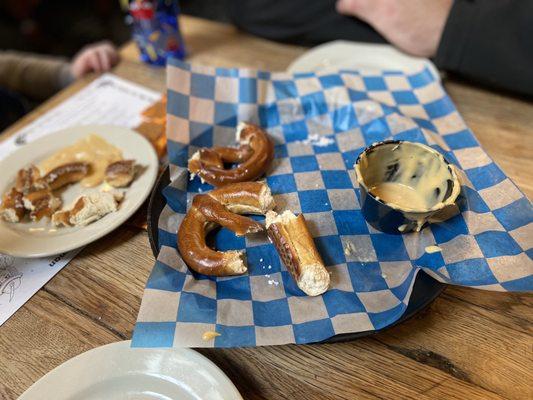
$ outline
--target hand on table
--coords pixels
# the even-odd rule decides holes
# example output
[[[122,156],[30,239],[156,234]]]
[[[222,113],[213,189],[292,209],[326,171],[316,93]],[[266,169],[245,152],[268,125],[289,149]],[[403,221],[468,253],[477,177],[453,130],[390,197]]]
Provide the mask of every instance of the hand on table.
[[[339,13],[359,18],[369,24],[392,44],[405,52],[415,56],[430,57],[435,55],[452,5],[454,0],[337,0],[336,8]]]
[[[113,44],[107,41],[92,44],[81,49],[74,57],[71,62],[70,71],[73,77],[77,79],[91,72],[101,73],[109,70],[118,63],[120,57],[116,49]]]

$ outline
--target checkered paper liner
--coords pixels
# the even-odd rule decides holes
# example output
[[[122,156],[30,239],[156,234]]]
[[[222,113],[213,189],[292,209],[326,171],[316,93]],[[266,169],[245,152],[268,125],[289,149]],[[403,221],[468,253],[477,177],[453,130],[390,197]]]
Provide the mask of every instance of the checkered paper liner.
[[[483,151],[440,84],[427,69],[417,73],[346,71],[287,74],[241,69],[209,68],[172,60],[168,66],[168,115],[167,134],[172,183],[163,190],[167,203],[159,219],[160,254],[148,280],[133,337],[133,347],[189,346],[194,347],[232,347],[317,342],[338,334],[380,329],[398,320],[406,309],[416,276],[420,268],[442,282],[499,291],[524,291],[533,289],[532,243],[533,239],[533,210],[529,201]],[[331,275],[331,287],[325,294],[315,297],[306,296],[297,287],[264,234],[239,237],[222,228],[215,236],[215,245],[218,250],[246,249],[249,272],[243,276],[216,278],[190,273],[176,249],[176,232],[194,195],[212,189],[197,178],[190,182],[186,167],[187,160],[199,147],[234,144],[235,128],[239,121],[247,121],[263,126],[275,141],[275,160],[266,177],[279,210],[289,209],[296,213],[304,213],[317,247]],[[425,143],[441,151],[447,159],[461,168],[462,192],[460,199],[461,214],[443,223],[430,225],[418,233],[395,235],[380,233],[367,224],[361,213],[359,195],[353,165],[363,148],[375,142],[393,138]],[[204,341],[201,336],[206,330],[221,333],[214,340]],[[436,244],[442,249],[429,255],[424,247]]]

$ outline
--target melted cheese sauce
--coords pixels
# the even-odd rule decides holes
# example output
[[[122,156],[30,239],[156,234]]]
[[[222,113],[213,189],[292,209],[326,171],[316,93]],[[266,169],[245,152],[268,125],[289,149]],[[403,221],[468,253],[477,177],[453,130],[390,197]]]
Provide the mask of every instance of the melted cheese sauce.
[[[60,150],[48,158],[44,160],[38,165],[43,175],[64,164],[74,162],[88,162],[91,166],[89,173],[80,183],[83,187],[93,187],[103,182],[107,166],[112,163],[123,159],[121,150],[109,143],[101,137],[92,133],[71,145]]]
[[[448,191],[449,182],[453,179],[452,174],[442,156],[438,153],[421,146],[405,142],[400,144],[390,144],[381,146],[370,152],[362,158],[360,164],[356,164],[356,172],[359,180],[364,182],[372,194],[393,207],[408,211],[423,212],[441,206]]]
[[[370,189],[370,192],[375,196],[387,203],[395,204],[401,208],[418,209],[427,209],[429,206],[427,197],[412,187],[396,182],[383,182]]]

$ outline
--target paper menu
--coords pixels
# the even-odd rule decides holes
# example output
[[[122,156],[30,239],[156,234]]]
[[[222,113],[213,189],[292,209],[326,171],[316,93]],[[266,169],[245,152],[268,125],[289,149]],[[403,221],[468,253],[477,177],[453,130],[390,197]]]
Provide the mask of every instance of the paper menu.
[[[34,259],[15,258],[7,255],[0,255],[0,326],[28,300],[73,258],[81,249],[77,249],[72,251],[49,257]]]
[[[108,124],[133,128],[141,123],[141,112],[161,97],[162,94],[108,73],[103,75],[92,82],[87,86],[63,102],[17,132],[14,136],[0,143],[0,160],[26,143],[56,131],[73,125]]]
[[[62,129],[75,125],[106,124],[122,126],[132,128],[142,124],[141,112],[161,98],[161,94],[111,74],[104,74],[63,102],[20,130],[10,138],[0,143],[0,161],[5,157],[27,143]],[[35,259],[16,258],[0,254],[0,326],[37,291],[69,262],[81,249],[77,249],[60,255]]]

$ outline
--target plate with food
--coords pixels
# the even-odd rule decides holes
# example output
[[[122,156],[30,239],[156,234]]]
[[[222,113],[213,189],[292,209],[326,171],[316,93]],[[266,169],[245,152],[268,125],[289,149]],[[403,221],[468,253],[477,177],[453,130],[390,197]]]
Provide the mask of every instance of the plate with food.
[[[221,226],[239,236],[253,237],[263,250],[259,263],[268,258],[268,263],[272,262],[267,246],[272,246],[291,277],[290,281],[284,280],[282,285],[290,287],[291,295],[312,297],[322,295],[330,289],[334,291],[339,283],[338,277],[331,278],[320,251],[314,241],[311,229],[316,232],[312,213],[299,212],[296,216],[292,209],[277,203],[268,186],[268,169],[273,157],[272,141],[264,130],[252,124],[241,124],[237,129],[237,146],[201,148],[191,156],[188,163],[189,185],[194,186],[197,179],[213,186],[212,190],[196,190],[187,201],[188,207],[177,229],[176,248],[184,262],[194,275],[200,274],[228,279],[232,276],[246,274],[259,275],[255,256],[247,257],[244,251],[220,251],[216,244],[225,248],[230,240],[226,230],[221,240],[217,226]],[[421,271],[417,277],[404,314],[396,323],[403,322],[431,303],[444,290],[444,285]],[[158,222],[166,203],[163,191],[171,182],[168,168],[156,184],[149,203],[148,220],[149,236],[154,255],[158,256],[161,243],[159,236]],[[336,335],[328,339],[329,342],[349,340],[375,333],[378,329]],[[273,278],[275,267],[263,265],[262,269],[268,279],[268,285],[276,285],[282,282]],[[397,148],[396,152],[403,151],[403,146],[410,150],[408,142],[383,143]],[[267,171],[267,179],[255,180]],[[268,244],[260,238],[261,233],[269,239]],[[346,257],[350,256],[348,247],[343,250]],[[257,215],[259,219],[251,219],[245,215]],[[257,220],[261,220],[264,215],[264,225]],[[216,331],[215,340],[221,335]],[[228,162],[232,168],[226,169]],[[401,217],[403,224],[406,217]],[[446,166],[444,160],[438,159]]]
[[[107,234],[127,220],[143,203],[148,196],[157,176],[158,160],[152,145],[143,137],[130,129],[114,126],[90,125],[71,127],[46,136],[24,146],[0,162],[0,170],[5,171],[0,177],[0,190],[2,197],[0,208],[0,252],[19,257],[41,257],[64,252],[83,246]]]

